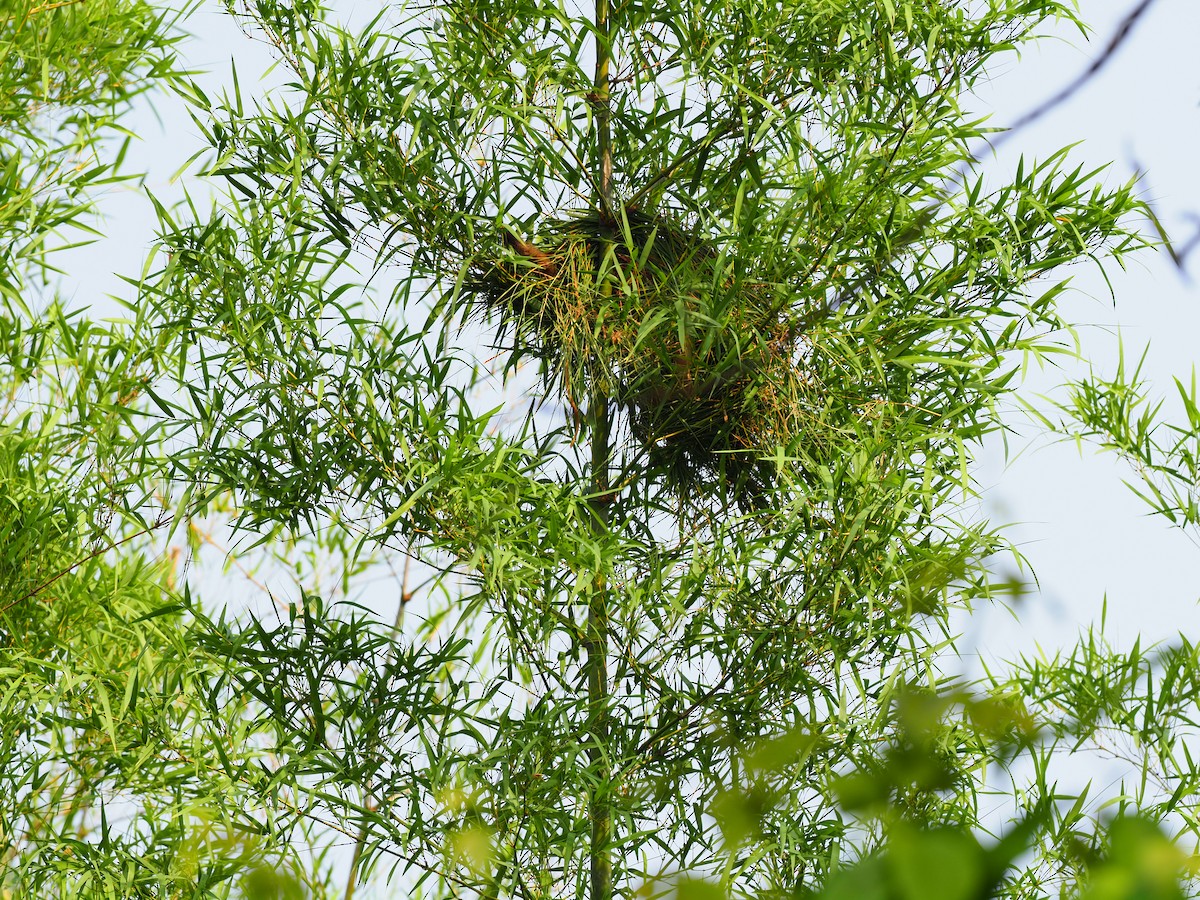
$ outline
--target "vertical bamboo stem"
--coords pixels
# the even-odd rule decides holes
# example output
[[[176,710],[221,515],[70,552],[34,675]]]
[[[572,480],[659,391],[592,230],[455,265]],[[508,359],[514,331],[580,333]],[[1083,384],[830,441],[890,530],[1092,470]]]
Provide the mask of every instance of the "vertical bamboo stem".
[[[597,38],[596,64],[593,88],[597,143],[596,166],[596,183],[602,212],[612,213],[612,186],[613,170],[610,103],[610,69],[611,59],[610,0],[595,0],[595,26]]]
[[[589,852],[590,872],[590,900],[610,900],[613,891],[612,868],[611,762],[608,754],[610,697],[607,664],[610,619],[609,596],[603,560],[598,560],[590,595],[586,639],[586,655],[589,729],[591,740],[589,755],[592,782],[589,810],[591,837]],[[596,60],[593,95],[596,131],[595,182],[598,195],[596,204],[602,216],[612,215],[612,179],[613,171],[610,112],[610,0],[595,0]],[[594,377],[588,415],[591,434],[591,506],[593,525],[598,538],[602,538],[609,528],[611,438],[611,414],[609,398],[599,377]],[[611,283],[607,278],[598,286],[603,296],[611,295]]]
[[[368,836],[369,836],[368,825],[364,814],[355,842],[343,900],[353,900],[361,877],[360,867]],[[411,557],[407,557],[405,561],[401,582],[401,591],[397,610],[389,635],[392,640],[396,640],[402,626],[406,608],[413,595],[409,588],[409,578]],[[368,802],[365,789],[363,795],[363,803],[370,808],[374,807]],[[373,739],[369,746],[373,749],[377,744]]]
[[[610,799],[611,763],[607,748],[609,741],[609,687],[607,665],[609,634],[609,593],[602,560],[598,560],[590,597],[587,627],[587,677],[589,730],[591,739],[589,757],[592,781],[589,811],[591,828],[590,859],[590,900],[610,900],[612,893],[612,864],[611,851],[612,823]],[[608,527],[608,468],[610,448],[608,399],[598,390],[593,396],[590,411],[592,422],[592,502],[593,522],[599,538]]]

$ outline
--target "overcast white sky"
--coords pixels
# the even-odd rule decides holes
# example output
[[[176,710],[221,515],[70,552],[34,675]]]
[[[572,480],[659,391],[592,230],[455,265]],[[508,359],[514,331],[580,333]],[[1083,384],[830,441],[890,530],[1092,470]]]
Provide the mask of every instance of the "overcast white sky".
[[[986,658],[1007,657],[1020,648],[1068,646],[1080,627],[1098,617],[1103,597],[1108,596],[1110,631],[1125,646],[1140,632],[1148,639],[1167,639],[1179,631],[1200,634],[1199,548],[1190,537],[1147,515],[1144,506],[1120,482],[1129,474],[1116,458],[1048,443],[1040,431],[1014,414],[1008,459],[995,441],[982,457],[980,474],[985,506],[993,521],[1014,523],[1013,532],[1039,577],[1042,589],[1023,601],[1017,622],[1003,610],[982,610],[961,624],[967,635],[964,651],[976,646]],[[1187,240],[1197,227],[1185,214],[1200,211],[1200,181],[1196,151],[1200,143],[1200,65],[1194,52],[1200,37],[1200,4],[1193,0],[1157,0],[1107,68],[1069,102],[1010,140],[992,165],[1011,169],[1018,155],[1042,156],[1076,142],[1075,159],[1097,165],[1115,161],[1110,180],[1125,180],[1137,162],[1147,173],[1143,187],[1178,240]],[[1115,305],[1099,275],[1081,267],[1065,318],[1079,324],[1088,358],[1102,374],[1115,368],[1118,330],[1134,359],[1150,343],[1148,375],[1162,393],[1172,391],[1171,377],[1190,378],[1200,331],[1200,296],[1163,254],[1147,254],[1126,272],[1111,269]],[[1090,44],[1068,28],[998,69],[979,97],[979,110],[993,112],[993,124],[1008,124],[1068,83],[1097,56],[1135,0],[1086,0],[1085,12],[1095,31]],[[97,314],[117,313],[107,294],[131,298],[134,292],[113,273],[137,274],[153,239],[154,220],[144,195],[129,187],[104,198],[110,237],[61,261],[73,275],[63,286],[72,304],[91,306]],[[245,39],[215,2],[210,2],[189,20],[195,39],[183,48],[191,66],[209,71],[200,81],[214,94],[227,82],[231,57],[237,58],[243,94],[259,92],[259,75],[271,62],[264,46]],[[147,186],[163,199],[178,199],[182,187],[170,177],[200,146],[198,131],[177,99],[160,97],[155,103],[161,123],[146,109],[133,121],[142,141],[131,154],[133,164],[149,172]],[[1030,390],[1052,391],[1062,373],[1033,373],[1028,380]],[[275,72],[266,81],[279,84],[285,73]],[[1200,278],[1200,253],[1192,269]]]

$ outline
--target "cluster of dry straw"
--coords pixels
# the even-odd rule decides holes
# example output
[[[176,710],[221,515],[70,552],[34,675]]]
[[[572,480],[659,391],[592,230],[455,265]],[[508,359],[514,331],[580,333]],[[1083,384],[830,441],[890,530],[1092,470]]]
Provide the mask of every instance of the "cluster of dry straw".
[[[544,359],[548,384],[561,390],[572,407],[599,387],[626,410],[633,439],[669,486],[684,494],[718,477],[730,496],[744,506],[757,506],[776,481],[777,466],[770,458],[798,432],[800,412],[810,391],[798,346],[800,331],[789,323],[781,287],[742,276],[737,257],[668,216],[623,209],[619,221],[589,211],[551,223],[533,244],[505,232],[503,247],[478,268],[468,290],[482,309],[516,336],[518,350]]]

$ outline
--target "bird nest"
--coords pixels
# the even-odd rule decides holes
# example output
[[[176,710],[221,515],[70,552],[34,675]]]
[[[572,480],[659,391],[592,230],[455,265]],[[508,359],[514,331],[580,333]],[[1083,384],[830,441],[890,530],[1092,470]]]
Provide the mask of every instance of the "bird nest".
[[[741,276],[737,257],[668,217],[626,210],[618,223],[592,212],[553,222],[534,244],[505,233],[506,250],[477,267],[467,291],[479,305],[515,334],[517,352],[542,358],[549,386],[560,388],[573,408],[595,388],[605,392],[627,412],[631,435],[669,486],[683,495],[716,479],[741,506],[757,507],[776,481],[779,467],[771,458],[797,434],[800,408],[809,389],[798,351],[798,330],[786,320],[779,287]]]

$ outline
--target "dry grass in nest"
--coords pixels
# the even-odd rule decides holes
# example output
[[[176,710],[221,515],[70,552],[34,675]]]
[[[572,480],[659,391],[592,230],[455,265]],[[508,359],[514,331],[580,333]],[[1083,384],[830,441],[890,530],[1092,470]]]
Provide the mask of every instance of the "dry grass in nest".
[[[518,350],[546,360],[549,386],[562,388],[570,404],[580,403],[595,386],[606,392],[627,411],[633,436],[673,488],[684,494],[718,477],[742,506],[757,506],[776,479],[776,464],[765,460],[796,433],[807,382],[798,360],[796,331],[782,317],[788,310],[773,286],[740,278],[736,259],[668,218],[627,210],[624,223],[606,222],[594,213],[557,221],[535,245],[505,234],[509,250],[479,269],[468,290],[481,306],[515,332]]]

